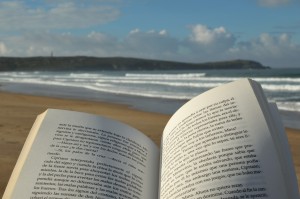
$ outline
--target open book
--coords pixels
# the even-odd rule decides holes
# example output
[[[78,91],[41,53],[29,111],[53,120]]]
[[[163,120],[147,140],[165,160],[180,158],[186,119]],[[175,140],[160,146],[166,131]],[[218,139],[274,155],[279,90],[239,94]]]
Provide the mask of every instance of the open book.
[[[217,198],[221,199],[259,198],[282,199],[294,199],[299,198],[297,181],[286,136],[276,105],[268,103],[259,84],[249,79],[242,79],[210,90],[194,98],[181,107],[171,118],[164,129],[160,149],[144,134],[133,128],[117,121],[89,114],[70,111],[49,109],[37,117],[22,150],[5,192],[3,198],[24,199],[54,199],[83,198],[98,199],[102,198],[131,199],[137,198],[146,199],[172,199],[176,198],[185,199],[191,198],[204,199]]]

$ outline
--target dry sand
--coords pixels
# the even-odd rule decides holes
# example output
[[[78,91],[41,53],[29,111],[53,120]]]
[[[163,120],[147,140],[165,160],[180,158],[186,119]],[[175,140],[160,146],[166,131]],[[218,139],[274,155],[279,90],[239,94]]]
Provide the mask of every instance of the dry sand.
[[[30,129],[37,115],[43,112],[48,108],[54,108],[72,110],[86,112],[105,116],[128,124],[145,133],[149,137],[159,146],[162,131],[170,116],[161,114],[145,112],[132,109],[126,106],[107,103],[78,100],[73,100],[43,97],[15,94],[0,92],[0,164],[0,195],[1,199],[11,173]],[[300,130],[286,129],[289,142],[298,179],[298,184],[300,184]]]

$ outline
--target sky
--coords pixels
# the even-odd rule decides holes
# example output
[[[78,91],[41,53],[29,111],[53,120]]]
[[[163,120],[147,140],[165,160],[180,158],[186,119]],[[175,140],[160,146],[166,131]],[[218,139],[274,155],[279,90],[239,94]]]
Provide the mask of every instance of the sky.
[[[4,0],[0,0],[0,56],[12,57],[51,56],[82,56],[113,57],[117,56],[199,63],[240,59],[253,60],[274,68],[286,68],[295,67],[300,68],[300,0]]]

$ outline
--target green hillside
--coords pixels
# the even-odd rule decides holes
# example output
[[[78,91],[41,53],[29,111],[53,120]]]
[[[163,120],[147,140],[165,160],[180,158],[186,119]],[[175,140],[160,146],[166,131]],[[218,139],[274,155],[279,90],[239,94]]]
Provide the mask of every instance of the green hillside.
[[[80,56],[72,56],[70,57],[0,57],[0,71],[65,71],[98,70],[189,70],[212,69],[264,69],[268,68],[257,62],[248,60],[238,60],[217,62],[199,63],[187,63],[167,61],[130,58],[115,57],[107,58],[92,57]]]

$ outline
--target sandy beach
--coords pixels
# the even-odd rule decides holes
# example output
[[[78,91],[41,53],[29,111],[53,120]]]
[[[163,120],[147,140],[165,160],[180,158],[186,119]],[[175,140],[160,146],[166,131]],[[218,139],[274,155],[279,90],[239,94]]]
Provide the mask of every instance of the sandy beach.
[[[65,109],[86,112],[101,115],[118,120],[132,126],[145,133],[149,137],[159,146],[160,142],[161,134],[165,125],[170,117],[170,115],[146,112],[132,109],[124,105],[120,105],[108,103],[78,100],[73,100],[45,97],[33,96],[0,92],[0,164],[0,193],[1,199],[7,183],[23,145],[33,123],[37,115],[49,108]],[[300,131],[293,129],[286,129],[286,131],[290,145],[298,180],[298,184],[300,184]]]

